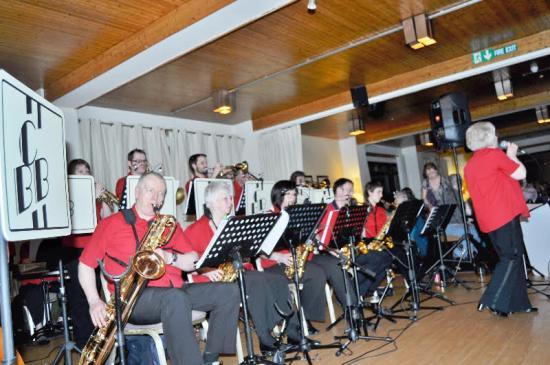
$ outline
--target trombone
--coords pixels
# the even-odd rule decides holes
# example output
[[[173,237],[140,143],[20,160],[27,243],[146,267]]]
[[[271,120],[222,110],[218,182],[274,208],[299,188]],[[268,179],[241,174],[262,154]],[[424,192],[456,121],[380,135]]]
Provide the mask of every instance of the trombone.
[[[233,179],[238,172],[242,171],[243,174],[247,176],[249,180],[255,181],[262,180],[257,177],[250,172],[248,168],[248,161],[243,161],[234,165],[226,166],[222,168],[221,172],[212,178],[221,179]],[[211,174],[214,170],[214,168],[209,168],[208,170]]]

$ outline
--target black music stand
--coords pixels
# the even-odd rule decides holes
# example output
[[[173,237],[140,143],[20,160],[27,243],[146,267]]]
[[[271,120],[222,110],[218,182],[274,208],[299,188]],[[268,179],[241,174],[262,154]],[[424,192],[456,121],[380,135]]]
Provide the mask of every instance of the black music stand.
[[[72,360],[71,353],[73,350],[81,354],[81,350],[76,346],[75,342],[70,339],[69,332],[69,328],[67,310],[67,299],[65,291],[65,274],[67,271],[63,269],[63,264],[62,260],[59,260],[59,273],[60,282],[59,295],[59,299],[61,303],[62,311],[63,326],[64,342],[60,347],[52,364],[57,364],[64,355],[66,365],[72,365]],[[73,280],[79,280],[76,278],[71,278],[67,276],[68,279]]]
[[[406,264],[393,253],[389,250],[387,250],[399,264],[401,264],[407,271],[408,289],[400,299],[391,307],[392,317],[409,319],[416,321],[419,309],[439,310],[443,310],[443,307],[431,307],[425,306],[421,307],[420,290],[422,290],[430,295],[429,299],[432,297],[437,297],[443,300],[449,300],[436,293],[428,292],[420,288],[417,281],[414,254],[410,234],[423,207],[422,201],[418,200],[406,201],[400,204],[395,212],[391,223],[387,235],[391,237],[394,243],[401,242],[404,247],[407,260]],[[411,298],[408,308],[400,309],[394,309],[409,298]],[[394,313],[405,312],[413,311],[412,316],[406,316],[394,315]]]
[[[442,288],[447,288],[447,277],[452,277],[455,283],[463,285],[467,290],[472,289],[456,277],[456,271],[452,272],[445,264],[445,258],[462,242],[459,240],[450,248],[444,253],[443,252],[441,241],[441,237],[444,233],[457,206],[456,204],[446,204],[438,206],[432,208],[424,226],[421,231],[422,236],[430,232],[435,237],[437,242],[439,259],[427,270],[425,276],[432,277],[428,285],[429,287],[433,282],[435,273],[439,272],[441,276],[441,284]]]
[[[298,264],[296,251],[296,247],[302,243],[302,239],[307,233],[307,238],[304,244],[312,245],[315,238],[316,230],[326,211],[326,204],[309,204],[305,205],[296,205],[286,208],[286,211],[289,215],[289,221],[283,239],[287,243],[292,255],[294,269],[293,282],[297,290],[297,297],[298,317],[300,325],[300,342],[298,346],[298,352],[301,352],[309,364],[312,364],[309,352],[313,349],[340,348],[340,343],[324,345],[316,345],[309,343],[305,335],[304,320],[300,295],[301,295],[300,284],[301,279],[298,274]],[[291,360],[300,360],[298,356]]]
[[[276,363],[261,359],[254,354],[248,309],[245,281],[243,275],[243,258],[251,258],[257,255],[261,250],[269,255],[279,239],[286,225],[283,220],[280,225],[278,222],[282,215],[273,213],[247,216],[231,217],[221,223],[201,258],[196,264],[196,268],[205,267],[216,267],[230,260],[238,274],[238,282],[243,310],[247,355],[241,364],[250,365],[261,364],[274,364]]]
[[[332,242],[334,246],[339,250],[339,243],[344,243],[349,245],[350,257],[346,258],[340,251],[340,261],[346,294],[346,301],[343,314],[333,323],[328,327],[331,328],[342,319],[346,319],[348,326],[346,332],[347,336],[336,336],[335,339],[348,339],[345,343],[341,345],[339,349],[336,353],[336,356],[340,356],[347,347],[352,343],[360,339],[369,340],[393,341],[392,337],[387,337],[369,336],[367,327],[368,323],[364,317],[363,310],[365,306],[360,294],[357,272],[360,271],[370,276],[375,277],[375,273],[367,269],[360,266],[355,263],[356,251],[355,243],[359,240],[368,214],[368,206],[364,205],[358,206],[346,206],[340,209],[333,229]],[[348,288],[347,274],[347,265],[352,269],[354,278],[354,289],[356,296],[356,303],[352,303],[351,292],[352,288]]]

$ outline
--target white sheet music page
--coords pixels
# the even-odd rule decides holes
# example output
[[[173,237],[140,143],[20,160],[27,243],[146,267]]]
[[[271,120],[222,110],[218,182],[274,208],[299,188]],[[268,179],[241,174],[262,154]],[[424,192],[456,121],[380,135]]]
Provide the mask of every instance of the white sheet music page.
[[[262,252],[267,255],[270,255],[284,232],[288,224],[289,220],[289,215],[286,211],[282,211],[279,218],[274,226],[264,241],[262,245],[259,250],[259,252]]]

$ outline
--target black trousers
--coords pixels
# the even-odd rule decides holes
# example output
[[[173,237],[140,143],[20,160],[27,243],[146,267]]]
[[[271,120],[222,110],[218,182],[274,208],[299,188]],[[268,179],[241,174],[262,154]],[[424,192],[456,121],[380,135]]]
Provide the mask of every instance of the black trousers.
[[[349,298],[352,304],[356,304],[357,299],[350,276],[346,272],[343,276],[343,272],[339,264],[339,259],[327,253],[322,253],[313,256],[312,262],[322,268],[328,280],[334,291],[336,297],[342,306],[346,306],[346,285],[348,289]]]
[[[496,265],[492,278],[480,300],[481,304],[506,313],[511,312],[522,311],[532,307],[527,294],[527,282],[525,276],[523,264],[524,245],[522,231],[518,216],[511,221],[495,231],[489,233],[489,236],[499,257],[499,261]]]
[[[317,321],[324,321],[325,311],[325,306],[321,305],[324,299],[324,286],[327,281],[327,277],[322,267],[312,261],[308,261],[306,264],[304,274],[302,278],[303,289],[302,289],[300,297],[306,319]],[[281,276],[288,280],[284,271],[286,265],[276,264],[265,270],[266,272],[270,272]]]
[[[179,365],[203,365],[203,360],[192,324],[192,309],[209,312],[209,327],[205,352],[231,354],[235,352],[236,346],[236,335],[240,298],[238,289],[236,285],[223,283],[198,283],[196,284],[188,284],[181,288],[164,288],[146,287],[137,301],[129,320],[132,324],[151,324],[162,322],[165,340],[172,364]]]
[[[356,263],[360,266],[372,271],[377,274],[375,278],[373,278],[360,271],[357,272],[357,276],[359,284],[360,295],[369,295],[373,293],[384,279],[386,275],[386,270],[392,265],[392,257],[386,251],[371,251],[366,254],[359,254],[356,258]]]
[[[78,279],[78,267],[79,259],[82,249],[76,248],[64,247],[62,256],[64,265],[69,275],[69,280],[65,281],[68,304],[68,312],[73,321],[74,333],[74,339],[78,347],[82,349],[86,344],[94,328],[89,312],[89,308],[87,300]]]
[[[256,332],[262,344],[269,346],[274,346],[275,340],[271,334],[274,327],[281,322],[283,318],[276,309],[275,304],[285,313],[292,313],[291,300],[286,276],[282,276],[274,272],[244,271],[244,278],[247,291],[248,303],[248,308],[256,329]],[[287,324],[288,328],[287,332],[288,336],[294,339],[299,339],[299,322],[295,314],[289,320]]]

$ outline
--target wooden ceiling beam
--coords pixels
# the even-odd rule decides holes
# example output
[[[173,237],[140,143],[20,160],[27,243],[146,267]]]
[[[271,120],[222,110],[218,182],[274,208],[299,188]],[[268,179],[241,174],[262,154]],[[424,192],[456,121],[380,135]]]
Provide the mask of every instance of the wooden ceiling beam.
[[[496,48],[513,43],[517,44],[517,51],[495,58],[490,62],[473,65],[472,60],[472,54],[470,53],[450,60],[391,77],[382,81],[366,85],[370,98],[394,92],[398,90],[445,77],[459,72],[463,72],[494,63],[550,47],[550,29],[519,39],[507,41],[490,47]],[[261,117],[253,118],[253,129],[258,130],[300,118],[327,110],[343,106],[351,103],[351,96],[349,90],[334,95],[292,108]]]
[[[236,0],[188,0],[166,15],[158,19],[146,27],[120,42],[90,61],[58,80],[46,86],[46,97],[50,100],[55,100],[100,75],[171,35],[197,22],[231,3]]]
[[[396,121],[372,121],[367,126],[367,133],[356,137],[357,144],[375,143],[408,135],[416,134],[431,129],[430,121],[426,113],[422,113],[413,116],[395,117]],[[502,101],[495,100],[488,104],[472,107],[470,111],[473,120],[490,119],[492,117],[518,111],[529,109],[543,104],[547,104],[550,99],[550,90],[545,91],[521,97],[516,97]],[[515,127],[506,129],[507,135],[510,135],[510,131],[518,132],[525,128],[530,131],[539,128],[543,128],[544,125],[539,125],[535,122],[526,127],[526,124],[522,124]]]

